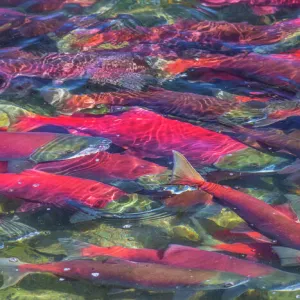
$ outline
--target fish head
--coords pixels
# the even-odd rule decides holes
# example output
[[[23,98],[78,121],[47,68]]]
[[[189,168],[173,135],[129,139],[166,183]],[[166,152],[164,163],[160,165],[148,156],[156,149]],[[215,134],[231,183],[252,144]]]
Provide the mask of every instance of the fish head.
[[[0,127],[8,127],[16,123],[20,117],[25,116],[30,116],[34,114],[29,111],[11,102],[3,100],[0,100]]]
[[[274,172],[282,169],[287,166],[291,164],[295,159],[291,157],[283,156],[261,152],[252,148],[246,148],[226,155],[221,157],[214,165],[216,168],[223,170],[239,172],[268,173]]]
[[[233,289],[244,284],[246,287],[249,282],[250,278],[235,273],[214,271],[216,272],[213,272],[214,275],[209,278],[202,283],[203,285],[202,289],[206,290],[225,289]]]
[[[273,272],[268,275],[264,276],[260,276],[256,278],[252,278],[251,281],[251,287],[255,289],[262,289],[270,291],[291,291],[289,292],[295,291],[299,291],[300,289],[300,277],[299,275],[275,269],[274,268],[274,272]]]
[[[55,139],[49,143],[41,147],[34,152],[30,157],[31,160],[37,163],[51,161],[61,160],[74,158],[95,153],[107,150],[110,146],[111,142],[109,139],[96,137],[77,136],[65,134],[61,134]]]

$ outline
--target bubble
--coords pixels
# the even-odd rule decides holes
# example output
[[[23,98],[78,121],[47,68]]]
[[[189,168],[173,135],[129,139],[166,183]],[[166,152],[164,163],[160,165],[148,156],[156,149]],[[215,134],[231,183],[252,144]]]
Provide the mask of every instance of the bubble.
[[[13,189],[9,189],[9,192],[13,192],[15,190]]]
[[[97,162],[101,161],[99,159],[95,159],[96,163]]]
[[[37,183],[36,183],[32,185],[34,188],[39,187],[41,185]]]
[[[92,273],[90,274],[94,277],[97,277],[101,274],[97,273]]]

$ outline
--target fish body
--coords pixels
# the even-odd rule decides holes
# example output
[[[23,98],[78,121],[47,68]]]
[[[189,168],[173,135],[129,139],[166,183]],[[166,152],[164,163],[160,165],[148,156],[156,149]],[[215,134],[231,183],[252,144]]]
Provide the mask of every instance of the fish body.
[[[142,176],[149,175],[160,174],[168,170],[166,168],[131,155],[105,152],[99,152],[97,153],[60,161],[37,164],[34,168],[36,170],[63,175],[69,175],[82,178],[97,180],[97,181],[121,179],[130,180],[134,180]]]
[[[216,7],[216,8],[221,7],[237,4],[246,4],[250,6],[255,14],[258,15],[264,15],[273,14],[277,12],[277,10],[283,7],[298,8],[300,5],[298,0],[205,0],[203,1],[201,0],[201,5],[199,9],[200,9],[201,12],[201,6]]]
[[[113,143],[123,148],[127,148],[138,156],[143,157],[170,157],[172,154],[172,149],[180,149],[189,159],[198,164],[206,165],[215,163],[223,156],[247,148],[246,146],[233,140],[229,137],[191,124],[166,118],[153,112],[142,109],[133,109],[121,114],[115,115],[106,115],[102,117],[93,118],[61,116],[56,118],[37,116],[30,118],[25,118],[14,126],[15,130],[29,130],[43,125],[50,124],[78,130],[78,131],[104,137],[111,139]]]
[[[187,59],[178,59],[172,62],[168,62],[165,66],[165,71],[173,75],[186,72],[188,79],[193,80],[197,80],[198,72],[201,77],[203,71],[201,70],[209,68],[214,71],[223,72],[234,75],[272,85],[295,92],[299,91],[300,77],[298,70],[300,66],[299,60],[287,60],[275,56],[275,57],[253,53],[246,55],[240,54],[233,56],[226,56],[219,54],[215,55],[207,54],[200,56],[197,60]]]
[[[255,46],[275,44],[285,40],[289,36],[297,32],[299,25],[299,19],[294,19],[296,20],[279,22],[272,25],[256,26],[245,23],[231,23],[223,21],[217,22],[212,21],[190,22],[183,26],[182,23],[171,25],[166,25],[149,28],[143,27],[139,27],[139,31],[126,28],[117,30],[92,34],[87,31],[80,36],[76,40],[71,42],[70,47],[74,49],[80,49],[84,50],[96,48],[101,45],[107,43],[114,45],[125,43],[136,44],[150,43],[155,44],[159,43],[163,40],[165,44],[173,47],[182,43],[194,43],[194,47],[202,49],[205,48],[217,51],[225,51],[226,48],[236,51],[245,49],[249,51],[255,50]]]
[[[54,0],[50,1],[44,0],[33,0],[35,1],[29,0],[3,0],[0,5],[7,6],[18,6],[24,9],[28,12],[33,13],[40,13],[53,11],[58,10],[63,8],[69,4],[73,5],[77,5],[83,7],[87,7],[94,4],[97,1],[93,0]]]
[[[106,139],[87,137],[77,137],[66,134],[47,133],[29,132],[25,133],[9,132],[0,132],[1,143],[0,148],[0,161],[23,160],[30,160],[34,162],[52,161],[62,159],[66,159],[72,157],[90,153],[96,153],[108,149],[110,145],[110,141]]]
[[[6,173],[0,174],[0,193],[9,197],[19,198],[47,205],[65,206],[67,200],[71,200],[76,201],[84,205],[97,208],[103,208],[108,203],[121,197],[126,195],[126,193],[115,187],[96,181],[67,176],[56,175],[34,170],[26,170],[19,174]]]
[[[70,95],[70,98],[63,100],[59,103],[57,100],[58,97],[53,97],[53,102],[58,108],[60,112],[68,114],[84,109],[93,108],[101,104],[113,106],[136,106],[145,107],[164,114],[176,116],[189,119],[195,119],[197,120],[202,118],[213,119],[233,108],[238,107],[238,103],[221,101],[214,97],[205,96],[196,94],[175,92],[162,89],[157,89],[144,92],[116,92],[85,95]]]
[[[131,53],[118,53],[114,54],[110,52],[106,54],[102,52],[101,55],[96,52],[83,52],[85,53],[69,54],[65,54],[55,53],[49,54],[39,59],[0,59],[1,75],[3,79],[2,87],[3,91],[10,83],[11,79],[20,76],[24,76],[37,77],[59,81],[62,81],[72,79],[90,79],[96,82],[111,83],[118,83],[121,79],[121,74],[125,79],[125,75],[136,73],[146,73],[149,69],[149,67],[145,60],[139,56]]]
[[[132,287],[140,289],[154,289],[164,291],[171,291],[178,293],[183,290],[194,293],[198,290],[210,290],[232,288],[241,284],[247,283],[250,279],[234,274],[221,272],[191,269],[149,263],[135,262],[103,256],[96,259],[85,259],[83,260],[77,259],[52,263],[40,264],[29,264],[20,262],[16,259],[11,260],[7,259],[1,259],[1,266],[5,280],[2,289],[15,284],[25,276],[30,273],[50,273],[61,277],[73,279],[82,279],[90,281],[95,284],[119,285],[125,287]],[[5,279],[9,276],[10,280]]]
[[[234,126],[230,126],[236,135],[237,139],[243,141],[244,137],[248,137],[252,141],[257,142],[261,145],[269,148],[266,149],[284,150],[299,158],[300,158],[300,140],[298,137],[294,137],[283,133],[279,131],[270,129],[262,131],[247,128],[240,126],[232,125]],[[241,138],[238,137],[241,136]]]
[[[269,266],[233,257],[216,252],[212,252],[187,246],[177,245],[171,245],[166,249],[159,250],[143,248],[139,249],[120,247],[122,246],[102,247],[69,239],[60,239],[60,242],[67,251],[70,256],[75,256],[92,257],[105,255],[118,258],[139,262],[144,262],[155,263],[192,269],[228,272],[250,277],[263,276],[268,275],[277,270]]]
[[[175,163],[173,177],[173,183],[196,185],[202,190],[213,195],[219,203],[231,209],[247,222],[249,226],[272,240],[280,245],[297,249],[300,249],[300,236],[299,234],[300,226],[299,222],[281,211],[276,209],[270,205],[256,198],[229,187],[205,181],[202,177],[188,162],[180,153],[174,151],[174,159]]]

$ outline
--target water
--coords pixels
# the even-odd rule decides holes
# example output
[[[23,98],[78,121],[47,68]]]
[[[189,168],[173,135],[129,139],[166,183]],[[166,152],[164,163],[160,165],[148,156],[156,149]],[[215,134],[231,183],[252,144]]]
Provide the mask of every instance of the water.
[[[0,299],[222,299],[277,299],[296,299],[300,298],[299,249],[299,161],[299,11],[299,1],[219,1],[57,0],[53,1],[1,0],[0,5],[0,124],[2,140],[0,147],[0,190],[1,200],[0,269],[3,275]],[[172,150],[182,153],[190,163],[207,181],[221,186],[204,183],[179,154],[174,154],[180,168],[175,171],[177,182],[171,181],[174,164]]]

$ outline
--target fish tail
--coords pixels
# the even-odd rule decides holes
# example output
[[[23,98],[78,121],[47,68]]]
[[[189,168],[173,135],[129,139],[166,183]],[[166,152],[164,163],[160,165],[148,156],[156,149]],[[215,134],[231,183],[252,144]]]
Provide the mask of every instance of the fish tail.
[[[81,241],[69,238],[59,238],[58,240],[59,242],[66,252],[67,256],[67,259],[84,256],[84,252],[83,250],[91,247],[92,245],[88,243],[82,242]]]
[[[68,100],[72,96],[70,92],[65,88],[49,88],[41,91],[41,93],[45,101],[57,109],[59,109],[63,108],[64,105],[67,99]]]
[[[174,150],[173,151],[173,158],[174,162],[172,175],[171,184],[179,184],[194,185],[198,185],[204,182],[205,182],[205,180],[192,166],[184,156],[180,153]]]
[[[2,274],[3,278],[2,283],[3,281],[2,287],[1,285],[0,289],[4,289],[8,287],[12,286],[16,284],[27,275],[31,272],[24,271],[20,268],[19,267],[24,264],[16,258],[0,258],[0,270]]]
[[[285,247],[277,246],[273,246],[272,248],[274,252],[278,255],[280,259],[281,265],[285,267],[289,266],[299,266],[300,264],[300,251],[298,250]]]
[[[0,223],[0,232],[2,231],[1,235],[5,236],[11,240],[19,240],[29,238],[34,236],[40,234],[36,229],[23,223],[19,222],[19,218],[16,216],[10,220],[2,219]]]

